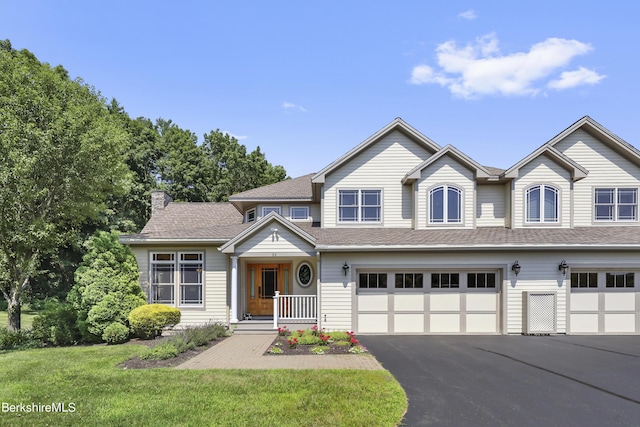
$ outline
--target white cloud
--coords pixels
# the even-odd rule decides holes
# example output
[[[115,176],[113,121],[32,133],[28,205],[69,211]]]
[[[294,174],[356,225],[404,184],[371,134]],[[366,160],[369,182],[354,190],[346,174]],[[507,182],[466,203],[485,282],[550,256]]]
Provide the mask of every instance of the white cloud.
[[[221,133],[223,134],[227,134],[231,137],[234,138],[239,141],[244,140],[248,138],[248,136],[238,135],[236,135],[230,132],[226,131],[222,131]]]
[[[286,101],[282,103],[282,107],[286,110],[295,110],[303,112],[305,112],[307,111],[304,107],[293,103],[287,102]]]
[[[594,71],[580,66],[579,70],[562,72],[559,79],[553,80],[548,84],[548,88],[560,90],[567,89],[586,84],[591,85],[596,84],[606,77],[605,75],[599,75]]]
[[[548,82],[559,70],[567,66],[575,56],[586,54],[592,50],[591,45],[577,41],[558,38],[549,38],[532,46],[528,52],[520,52],[509,54],[501,54],[498,39],[493,32],[476,39],[475,43],[460,47],[453,41],[444,42],[435,49],[439,71],[425,64],[414,67],[409,82],[416,85],[435,83],[447,88],[455,97],[470,98],[486,95],[534,96],[547,86],[558,90],[571,88],[583,84],[595,84],[604,77],[589,69],[582,67],[577,71],[564,72],[559,79]]]
[[[460,13],[457,16],[461,18],[469,21],[474,20],[477,18],[477,15],[475,11],[471,9],[468,10]]]

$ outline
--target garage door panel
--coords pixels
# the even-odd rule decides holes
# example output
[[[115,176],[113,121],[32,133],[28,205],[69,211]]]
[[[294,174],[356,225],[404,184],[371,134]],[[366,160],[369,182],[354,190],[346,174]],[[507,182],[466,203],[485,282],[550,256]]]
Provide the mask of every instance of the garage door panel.
[[[466,307],[467,311],[489,311],[493,312],[497,311],[497,299],[496,294],[492,293],[466,293]]]
[[[633,311],[636,309],[635,298],[635,293],[625,292],[617,292],[613,293],[605,293],[605,311]]]
[[[575,313],[570,316],[571,331],[575,333],[597,333],[599,328],[599,315],[596,313]]]
[[[497,325],[497,315],[494,313],[475,313],[471,314],[466,314],[466,332],[471,333],[495,333]]]
[[[430,297],[430,309],[432,312],[443,311],[460,311],[460,293],[449,293],[443,294],[437,293],[433,293]]]
[[[414,314],[395,314],[394,319],[394,332],[399,333],[424,333],[424,314],[412,313]]]
[[[358,316],[358,331],[362,333],[388,333],[388,316],[386,313],[382,314],[383,313],[378,314],[360,313]]]
[[[460,333],[460,316],[458,313],[440,314],[433,314],[433,312],[430,316],[430,332],[435,333]]]
[[[358,307],[360,311],[388,311],[388,294],[377,294],[375,295],[358,295]]]
[[[570,299],[571,309],[575,311],[597,311],[599,302],[599,293],[595,292],[573,292]]]
[[[419,294],[394,294],[394,311],[398,312],[407,311],[425,311],[424,296],[424,292]]]
[[[605,314],[604,327],[604,333],[631,333],[635,332],[635,314],[627,313],[629,314],[622,314],[618,313],[614,314],[607,313]]]

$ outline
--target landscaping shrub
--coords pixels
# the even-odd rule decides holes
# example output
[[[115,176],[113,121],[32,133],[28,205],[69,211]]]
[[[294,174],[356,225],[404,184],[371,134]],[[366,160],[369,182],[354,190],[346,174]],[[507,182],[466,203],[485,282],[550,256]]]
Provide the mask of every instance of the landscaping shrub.
[[[129,337],[129,328],[122,324],[117,322],[113,322],[113,323],[106,327],[102,335],[102,339],[109,344],[121,344],[127,341]]]
[[[72,345],[81,341],[81,333],[76,323],[77,319],[77,313],[71,305],[65,302],[47,301],[42,312],[34,318],[32,327],[33,337],[41,341],[45,344],[60,346]]]
[[[132,310],[128,317],[130,327],[134,335],[143,339],[151,339],[161,335],[164,328],[174,326],[180,321],[181,313],[179,309],[163,304],[146,304]]]
[[[228,331],[225,324],[219,322],[209,323],[203,326],[191,327],[186,328],[179,333],[186,336],[190,342],[192,342],[197,346],[202,346],[207,344],[212,341],[213,341],[222,336],[226,336]]]
[[[179,353],[174,344],[169,342],[165,342],[148,349],[140,355],[141,360],[142,359],[163,360],[171,358],[176,357]]]
[[[37,348],[42,346],[41,341],[34,338],[30,330],[24,330],[10,331],[5,327],[0,327],[0,350],[26,349],[29,348]]]
[[[178,332],[163,342],[145,351],[140,357],[142,359],[147,359],[162,360],[177,356],[177,355],[204,345],[220,337],[228,335],[228,330],[225,324],[219,322],[215,322],[200,326],[194,326]]]

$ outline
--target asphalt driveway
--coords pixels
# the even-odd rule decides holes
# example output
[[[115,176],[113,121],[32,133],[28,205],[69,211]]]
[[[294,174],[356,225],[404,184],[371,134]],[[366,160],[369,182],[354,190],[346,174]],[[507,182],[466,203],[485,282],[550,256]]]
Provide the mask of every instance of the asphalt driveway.
[[[358,337],[369,350],[396,378],[407,392],[409,407],[403,423],[408,426],[435,425],[470,426],[508,425],[529,426],[585,426],[640,425],[640,336],[363,336]]]

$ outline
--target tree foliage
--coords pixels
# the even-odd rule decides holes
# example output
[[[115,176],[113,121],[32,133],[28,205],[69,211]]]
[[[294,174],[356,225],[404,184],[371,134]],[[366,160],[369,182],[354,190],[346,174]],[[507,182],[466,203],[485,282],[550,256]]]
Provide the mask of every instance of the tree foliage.
[[[0,289],[8,304],[10,329],[20,329],[20,301],[31,280],[38,274],[42,258],[55,251],[72,239],[86,219],[97,217],[104,209],[108,195],[121,193],[129,172],[123,160],[128,135],[109,113],[101,96],[91,87],[78,80],[70,80],[67,72],[61,66],[53,67],[41,62],[28,50],[15,51],[6,41],[0,47],[0,185]]]

